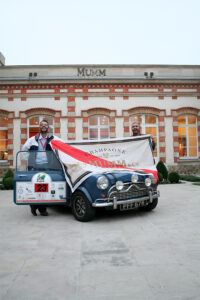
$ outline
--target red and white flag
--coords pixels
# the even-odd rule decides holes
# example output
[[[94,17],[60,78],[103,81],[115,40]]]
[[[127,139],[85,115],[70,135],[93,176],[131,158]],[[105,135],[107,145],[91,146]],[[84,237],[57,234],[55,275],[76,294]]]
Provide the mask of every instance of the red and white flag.
[[[144,136],[127,138],[96,141],[83,141],[79,142],[75,141],[74,142],[70,141],[70,145],[59,140],[52,140],[51,143],[52,149],[55,150],[59,159],[62,163],[65,171],[66,179],[71,188],[72,192],[85,180],[94,173],[98,173],[102,174],[106,172],[119,171],[117,172],[132,171],[144,171],[153,174],[157,179],[157,172],[152,152],[149,135],[142,135]]]

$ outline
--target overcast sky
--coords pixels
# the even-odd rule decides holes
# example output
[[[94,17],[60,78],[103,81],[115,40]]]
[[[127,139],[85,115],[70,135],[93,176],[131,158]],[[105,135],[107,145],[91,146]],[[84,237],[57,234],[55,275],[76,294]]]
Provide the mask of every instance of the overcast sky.
[[[6,65],[39,65],[62,64],[165,64],[200,65],[200,0],[73,0],[0,0],[0,50],[6,58]]]

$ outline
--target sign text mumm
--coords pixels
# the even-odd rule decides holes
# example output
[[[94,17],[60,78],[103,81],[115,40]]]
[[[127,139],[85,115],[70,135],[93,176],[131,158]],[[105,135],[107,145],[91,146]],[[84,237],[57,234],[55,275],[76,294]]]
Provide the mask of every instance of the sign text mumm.
[[[77,69],[78,73],[78,76],[81,77],[95,77],[106,76],[106,69],[90,69],[86,68],[82,67],[84,68],[79,68]]]

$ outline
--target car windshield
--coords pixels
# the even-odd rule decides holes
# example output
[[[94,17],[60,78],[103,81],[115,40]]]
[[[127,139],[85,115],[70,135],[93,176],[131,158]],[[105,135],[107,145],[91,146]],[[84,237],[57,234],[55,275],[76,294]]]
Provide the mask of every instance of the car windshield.
[[[16,162],[16,171],[62,171],[62,167],[54,152],[52,151],[21,151],[17,153]]]

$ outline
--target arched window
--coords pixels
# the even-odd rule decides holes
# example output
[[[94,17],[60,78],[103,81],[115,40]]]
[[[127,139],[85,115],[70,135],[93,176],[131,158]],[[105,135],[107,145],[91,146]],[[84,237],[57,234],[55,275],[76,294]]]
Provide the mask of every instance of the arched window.
[[[198,148],[197,127],[197,119],[195,115],[182,115],[178,117],[178,130],[179,150],[179,157],[182,158],[197,158],[198,156]]]
[[[108,138],[110,137],[109,122],[109,117],[104,115],[94,115],[89,117],[89,139],[95,139],[99,140]]]
[[[8,118],[6,117],[0,117],[0,160],[7,160],[8,158],[8,126]]]
[[[29,117],[28,122],[28,137],[31,137],[35,135],[39,132],[39,124],[43,119],[48,121],[49,123],[49,132],[53,134],[54,134],[54,118],[52,116],[42,115],[37,115]]]
[[[158,133],[158,117],[152,114],[138,114],[130,117],[130,135],[132,135],[131,124],[132,126],[133,121],[137,121],[140,123],[141,129],[141,133],[144,134],[149,134],[153,136],[156,143],[156,147],[154,151],[154,156],[157,157],[159,152]]]

